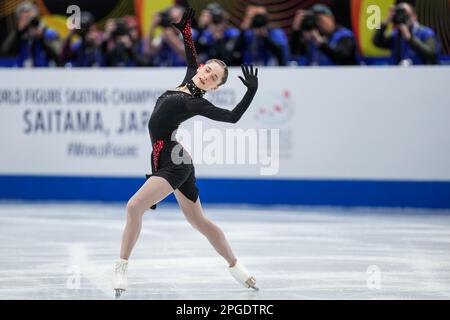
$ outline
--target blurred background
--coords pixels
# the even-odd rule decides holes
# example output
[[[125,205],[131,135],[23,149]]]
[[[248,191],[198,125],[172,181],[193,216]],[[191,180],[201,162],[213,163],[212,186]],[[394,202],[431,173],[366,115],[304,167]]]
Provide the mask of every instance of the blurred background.
[[[189,4],[196,9],[196,21],[194,25],[194,36],[201,61],[213,56],[222,58],[232,65],[239,65],[242,61],[271,65],[346,65],[351,64],[374,65],[397,64],[401,61],[413,60],[409,63],[444,64],[449,63],[450,47],[450,6],[448,0],[372,1],[361,0],[327,1],[304,0],[278,1],[206,1],[192,0]],[[2,47],[0,66],[22,66],[26,63],[35,66],[144,66],[183,66],[183,54],[168,22],[179,19],[188,2],[171,0],[151,1],[147,0],[87,1],[61,1],[39,0],[35,2],[37,12],[31,13],[32,9],[25,6],[18,8],[22,0],[3,0],[0,5],[0,36]],[[374,12],[383,22],[387,18],[390,7],[399,3],[409,3],[414,9],[415,21],[430,30],[415,30],[416,37],[425,41],[428,31],[435,41],[433,48],[436,58],[417,61],[406,52],[409,48],[404,48],[394,58],[388,44],[373,40],[377,30],[367,26],[374,23]],[[318,18],[320,34],[328,37],[328,44],[342,55],[337,57],[329,53],[322,57],[323,52],[315,53],[314,36],[304,35],[305,31],[313,30],[316,23],[298,11],[309,10],[318,3],[328,6],[320,9],[322,18]],[[34,52],[28,52],[18,42],[17,31],[22,38],[29,16],[36,16],[34,29],[42,31],[43,48],[34,48]],[[68,15],[67,8],[73,4],[78,5],[83,13],[83,27],[77,32],[70,32],[66,25]],[[260,45],[259,55],[252,46],[255,36],[265,34],[271,41]],[[344,36],[353,40],[349,46],[338,42]],[[45,57],[37,58],[38,53],[46,50]],[[333,22],[329,22],[324,16],[333,16]],[[342,27],[346,29],[338,34],[333,34]],[[379,8],[373,12],[374,4]]]

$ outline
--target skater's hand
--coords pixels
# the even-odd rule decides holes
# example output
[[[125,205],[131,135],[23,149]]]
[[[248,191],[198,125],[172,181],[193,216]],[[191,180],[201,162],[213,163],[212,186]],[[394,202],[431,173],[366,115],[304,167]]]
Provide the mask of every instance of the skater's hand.
[[[253,65],[241,65],[241,68],[244,75],[245,79],[240,76],[239,77],[239,78],[248,89],[256,90],[258,86],[258,77],[257,79],[258,72],[258,68],[253,69]]]
[[[181,32],[182,32],[188,24],[190,26],[192,20],[195,14],[195,10],[193,8],[189,7],[184,13],[182,19],[177,23],[173,23],[171,24]]]

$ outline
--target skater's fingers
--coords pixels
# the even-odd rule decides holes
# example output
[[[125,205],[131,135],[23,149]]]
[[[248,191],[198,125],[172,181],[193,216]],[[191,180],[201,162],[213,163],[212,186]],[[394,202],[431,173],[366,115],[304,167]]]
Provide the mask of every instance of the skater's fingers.
[[[242,66],[243,70],[243,72],[246,78],[248,77],[248,72],[247,65],[243,64]]]
[[[190,20],[194,20],[193,19],[195,15],[195,11],[194,9],[190,7],[188,10],[189,10],[189,12],[188,16]]]
[[[244,66],[242,63],[241,68],[244,75],[245,77],[246,75],[246,71]]]

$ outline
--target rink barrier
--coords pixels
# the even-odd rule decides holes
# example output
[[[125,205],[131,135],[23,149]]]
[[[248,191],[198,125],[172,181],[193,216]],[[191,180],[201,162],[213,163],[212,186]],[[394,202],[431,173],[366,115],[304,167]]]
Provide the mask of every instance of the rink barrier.
[[[352,207],[358,206],[379,207],[404,207],[446,209],[450,209],[450,182],[426,181],[381,181],[359,180],[280,180],[205,178],[198,178],[197,183],[200,190],[200,196],[202,203],[211,204],[285,205],[337,206]],[[144,183],[144,179],[134,178],[100,177],[27,176],[26,176],[1,175],[0,180],[0,200],[50,201],[82,201],[105,202],[126,202],[137,190]],[[173,194],[163,201],[169,203],[175,203],[175,199]]]
[[[251,107],[236,125],[195,117],[182,124],[192,134],[201,123],[200,133],[218,129],[224,138],[227,129],[279,129],[279,161],[273,176],[263,176],[260,169],[266,165],[236,162],[232,165],[209,164],[201,160],[195,169],[203,203],[364,206],[450,208],[450,150],[449,146],[450,93],[448,86],[450,75],[448,67],[384,68],[262,68],[259,75],[260,87]],[[140,187],[151,166],[151,147],[147,125],[152,109],[161,93],[179,83],[186,73],[184,68],[90,70],[3,70],[0,74],[0,136],[0,200],[71,201],[98,201],[125,202]],[[224,88],[210,96],[212,103],[228,109],[239,101],[245,89],[237,77],[241,72],[240,68],[230,68],[229,81]],[[191,140],[201,144],[197,150],[205,150],[207,134],[200,134]]]

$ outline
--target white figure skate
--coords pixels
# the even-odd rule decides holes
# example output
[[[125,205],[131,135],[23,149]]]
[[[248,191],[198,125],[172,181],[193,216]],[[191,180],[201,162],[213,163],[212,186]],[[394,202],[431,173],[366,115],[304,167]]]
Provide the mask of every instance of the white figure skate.
[[[123,259],[119,259],[121,260],[116,261],[114,266],[113,275],[113,287],[115,291],[115,296],[116,298],[120,298],[121,294],[125,291],[126,291],[128,287],[127,274],[128,265],[128,261]]]
[[[242,285],[247,288],[251,288],[257,291],[260,289],[255,286],[256,280],[242,264],[241,264],[238,260],[235,265],[233,267],[229,267],[229,270],[232,276]]]

